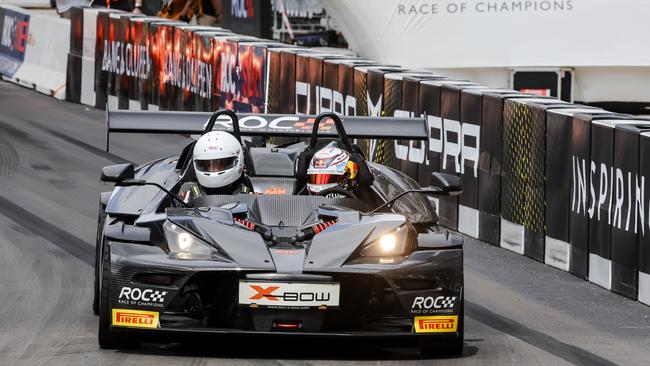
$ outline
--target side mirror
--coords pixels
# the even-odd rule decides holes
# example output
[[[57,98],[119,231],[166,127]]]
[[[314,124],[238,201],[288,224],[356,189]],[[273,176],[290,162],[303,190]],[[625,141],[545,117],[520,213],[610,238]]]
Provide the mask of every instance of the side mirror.
[[[126,164],[122,164],[107,166],[102,169],[100,179],[103,182],[115,182],[115,183],[123,181],[127,179],[134,179],[134,166],[131,162]]]
[[[462,192],[462,182],[460,177],[444,173],[434,172],[431,178],[431,186],[432,186],[440,190],[443,194],[451,196],[460,195]]]

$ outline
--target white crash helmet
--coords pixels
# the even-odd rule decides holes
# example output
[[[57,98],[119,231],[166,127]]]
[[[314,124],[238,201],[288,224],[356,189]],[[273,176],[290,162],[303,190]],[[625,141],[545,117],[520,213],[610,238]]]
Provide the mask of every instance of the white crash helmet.
[[[239,141],[229,133],[220,131],[211,131],[201,136],[197,141],[194,147],[193,154],[193,162],[198,182],[202,186],[208,188],[220,188],[228,186],[239,179],[243,173],[244,165],[244,157],[242,147]]]
[[[329,145],[315,153],[310,162],[307,171],[307,188],[312,193],[318,193],[326,189],[341,186],[346,179],[354,178],[357,172],[356,164],[350,161],[350,154],[342,149]]]

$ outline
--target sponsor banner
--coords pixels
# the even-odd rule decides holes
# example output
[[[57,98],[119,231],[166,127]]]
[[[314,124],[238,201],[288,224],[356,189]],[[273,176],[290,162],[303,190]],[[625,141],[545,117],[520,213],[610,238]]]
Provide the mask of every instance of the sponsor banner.
[[[268,81],[268,87],[266,91],[266,113],[295,113],[295,109],[296,61],[296,54],[300,52],[307,52],[308,48],[279,48],[276,47],[268,49],[267,59]]]
[[[129,36],[128,25],[124,25],[121,20],[123,17],[127,18],[133,16],[137,17],[138,15],[127,13],[108,13],[107,23],[108,35],[103,41],[103,53],[100,58],[102,71],[107,73],[106,95],[108,104],[111,109],[128,109],[128,98],[123,98],[121,105],[118,99],[118,86],[122,75],[126,73],[126,65],[127,61],[125,55],[126,48],[125,39]]]
[[[112,309],[112,325],[115,326],[137,328],[157,328],[160,326],[159,321],[159,313],[152,311],[135,310],[129,309]]]
[[[139,29],[141,29],[142,34],[136,37],[136,43],[137,47],[145,46],[148,51],[148,57],[149,79],[135,78],[130,79],[133,83],[129,83],[130,88],[129,95],[137,101],[143,110],[149,110],[149,105],[159,106],[158,92],[159,90],[159,82],[163,73],[162,60],[166,51],[165,47],[160,47],[160,40],[157,38],[161,33],[158,28],[163,24],[182,24],[180,23],[168,22],[164,20],[156,18],[134,18],[133,20]]]
[[[368,76],[370,70],[382,70],[386,73],[395,72],[402,70],[400,66],[372,65],[355,65],[353,74],[354,92],[354,97],[357,103],[357,116],[380,116],[382,105],[381,95],[383,92],[383,79],[380,88],[373,88],[371,96],[368,86]]]
[[[334,62],[340,60],[346,60],[344,59],[324,59],[322,65],[322,83],[319,89],[318,109],[324,112],[333,112],[339,115],[345,115],[346,111],[344,96],[338,88],[338,64]],[[356,103],[354,103],[354,110],[356,115]]]
[[[202,31],[218,31],[218,28],[196,27],[183,27],[181,32],[177,26],[175,36],[179,32],[180,50],[175,52],[178,56],[180,78],[170,78],[168,82],[171,82],[176,88],[176,110],[185,111],[193,111],[197,110],[196,103],[196,95],[208,99],[212,93],[212,83],[214,72],[214,65],[212,61],[212,55],[201,53],[204,49],[204,43],[200,37],[195,36],[196,33]],[[212,51],[212,41],[208,38],[206,47],[208,52]],[[225,31],[220,34],[230,34],[229,31]]]
[[[647,66],[650,59],[650,50],[629,51],[646,42],[646,34],[650,33],[650,24],[645,24],[646,16],[650,11],[650,3],[644,0],[633,0],[614,2],[610,0],[588,0],[466,1],[406,0],[392,3],[388,6],[379,6],[376,0],[322,1],[328,15],[332,16],[351,48],[373,59],[418,67],[437,68],[458,68],[517,67],[524,65],[534,65],[540,67],[554,67],[558,65],[585,66]],[[602,52],[603,40],[611,44],[606,54]],[[558,44],[549,40],[567,39],[570,34],[571,41]],[[611,27],[594,27],[595,24],[609,24]],[[610,29],[616,29],[617,37],[611,34]],[[512,46],[517,45],[514,53]]]
[[[420,166],[418,174],[418,181],[425,182],[430,179],[432,173],[440,170],[440,155],[442,151],[442,120],[440,116],[440,88],[441,84],[437,81],[424,81],[420,83],[419,100],[420,113],[426,115],[428,140],[426,144],[427,150],[424,165]]]
[[[219,108],[224,108],[231,105],[236,111],[239,106],[237,99],[242,87],[241,74],[237,71],[238,44],[242,41],[255,41],[254,38],[228,35],[214,37],[214,52],[213,63],[215,66],[215,91],[217,94]]]
[[[14,76],[22,65],[25,58],[25,54],[28,44],[30,16],[24,13],[20,13],[6,8],[0,8],[0,74],[10,78]]]
[[[612,280],[611,287],[612,291],[633,299],[637,299],[639,254],[639,238],[646,235],[646,227],[649,221],[646,207],[650,208],[650,204],[645,193],[645,176],[639,174],[640,170],[640,133],[645,132],[650,132],[650,120],[631,123],[617,124],[614,133],[614,174],[612,188],[613,196],[612,213],[611,259],[612,265]]]
[[[216,110],[217,106],[217,101],[216,94],[214,90],[215,80],[215,67],[217,66],[214,61],[215,55],[213,36],[224,35],[223,31],[197,31],[193,33],[192,57],[193,67],[191,67],[192,75],[190,79],[190,88],[191,96],[188,97],[193,99],[192,105],[195,111],[204,111],[206,112]]]
[[[167,84],[170,92],[170,109],[177,111],[192,110],[186,108],[185,102],[189,99],[189,93],[186,93],[186,88],[189,84],[187,78],[190,74],[187,69],[190,64],[193,57],[193,30],[198,28],[194,26],[183,25],[174,27],[173,44],[173,50],[171,62],[166,62],[165,65],[163,81]]]
[[[72,7],[69,12],[70,16],[70,48],[69,53],[78,56],[84,56],[83,52],[84,44],[84,7]]]
[[[576,201],[572,202],[572,216],[590,217],[589,228],[589,239],[590,253],[606,261],[611,261],[611,218],[610,214],[612,197],[612,188],[613,183],[614,127],[617,121],[603,120],[593,122],[591,126],[590,142],[590,151],[591,161],[588,156],[579,155],[572,158],[573,162],[572,166],[582,166],[583,161],[586,169],[588,161],[591,169],[591,162],[598,168],[596,174],[590,174],[591,178],[590,193],[593,186],[595,198],[592,202],[593,208],[591,215],[579,214],[576,208]],[[590,278],[595,277],[593,271],[595,267],[591,266]],[[606,277],[612,276],[610,271]],[[609,280],[606,285],[610,286]],[[608,265],[606,270],[610,270]]]
[[[270,0],[222,0],[223,14],[223,18],[221,24],[224,28],[230,29],[234,32],[251,36],[260,37],[269,39],[272,38],[271,28],[273,19],[272,5]]]
[[[369,74],[369,79],[374,80],[378,80],[383,76],[383,93],[382,91],[383,104],[381,112],[381,116],[394,117],[397,111],[401,110],[402,98],[402,81],[398,73],[390,73],[384,74],[372,71]],[[399,170],[400,164],[397,156],[401,154],[401,147],[405,143],[394,140],[382,140],[377,142],[380,151],[385,157],[386,162],[383,164]]]
[[[237,70],[239,74],[241,82],[237,91],[234,100],[240,105],[247,105],[246,112],[259,113],[263,112],[264,108],[264,97],[266,68],[266,49],[263,44],[257,45],[249,43],[240,43],[237,55]],[[225,105],[229,109],[238,109],[243,112],[241,107],[237,108],[233,105]]]
[[[296,96],[296,113],[301,114],[319,114],[324,112],[331,111],[335,108],[342,112],[343,106],[342,95],[337,91],[335,102],[334,99],[333,89],[324,87],[324,64],[326,60],[335,59],[341,59],[345,56],[314,53],[299,53],[296,57],[296,84],[295,88]],[[331,75],[329,84],[335,86],[336,75]]]
[[[501,182],[502,154],[503,108],[505,99],[526,96],[519,93],[510,93],[506,91],[502,93],[498,92],[485,92],[482,98],[480,151],[478,179],[479,192],[478,197],[479,223],[479,239],[494,245],[500,245]]]
[[[480,133],[480,126],[472,123],[461,124],[461,93],[462,89],[483,88],[478,85],[470,83],[446,83],[441,80],[441,91],[440,114],[442,121],[442,140],[444,144],[442,150],[440,171],[454,175],[459,175],[468,179],[468,195],[476,195],[478,168],[478,153]],[[439,211],[440,223],[454,230],[458,228],[459,220],[459,197],[441,197],[439,203]],[[471,214],[467,211],[464,222],[471,221]],[[466,175],[465,160],[469,160],[469,168]],[[465,184],[463,195],[465,195]]]
[[[451,155],[458,149],[458,140],[447,140],[447,137],[453,137],[452,134],[445,134],[443,128],[443,121],[441,115],[441,111],[442,89],[443,85],[463,85],[470,86],[474,84],[468,82],[441,78],[437,80],[433,79],[420,81],[419,94],[419,100],[418,104],[421,115],[426,115],[428,140],[426,144],[426,155],[424,158],[424,164],[421,164],[418,169],[418,181],[425,185],[429,183],[433,172],[442,171],[442,157],[445,152]]]
[[[446,84],[442,85],[440,97],[441,97],[441,104],[440,114],[442,121],[442,139],[445,143],[442,150],[440,171],[457,176],[461,166],[460,160],[462,136],[462,128],[460,122],[460,95],[463,85]],[[441,224],[454,230],[458,229],[458,196],[452,197],[441,197],[439,201],[438,212]]]
[[[340,55],[321,55],[315,54],[309,56],[309,80],[310,88],[313,92],[313,99],[315,103],[313,106],[313,110],[316,115],[325,112],[334,111],[339,114],[343,114],[345,108],[342,94],[336,90],[337,73],[330,78],[329,87],[325,87],[324,83],[326,76],[324,72],[324,65],[325,61],[333,59],[343,59],[347,57]]]
[[[572,206],[572,218],[576,221],[580,218],[589,219],[589,249],[590,255],[589,280],[609,289],[612,285],[612,261],[613,227],[621,225],[619,234],[624,235],[628,212],[623,210],[623,205],[632,208],[636,206],[636,174],[631,175],[628,188],[628,173],[615,165],[615,126],[625,124],[642,124],[648,121],[637,121],[617,116],[613,118],[602,117],[594,118],[591,123],[590,140],[590,159],[581,154],[573,156],[573,172],[578,185],[580,180],[590,184],[584,191],[584,195],[588,193],[589,201],[579,200],[578,193],[573,193]],[[632,203],[625,203],[626,199]]]
[[[151,54],[151,78],[149,82],[148,104],[158,106],[160,110],[170,110],[172,106],[172,85],[166,81],[168,77],[173,64],[174,56],[174,27],[183,25],[184,23],[179,22],[161,21],[151,23],[148,28],[148,38]],[[143,89],[146,95],[146,88]],[[144,94],[143,98],[148,97]]]
[[[104,58],[106,52],[109,52],[108,47],[112,36],[109,18],[110,14],[116,10],[102,9],[97,12],[96,23],[95,58],[95,107],[98,108],[104,109],[106,106],[108,94],[108,87],[109,71],[105,69]]]
[[[140,80],[149,80],[151,76],[151,58],[150,51],[142,30],[148,27],[148,21],[158,20],[158,18],[145,18],[135,17],[130,14],[121,14],[116,25],[115,42],[105,47],[104,68],[115,75],[115,95],[118,97],[118,109],[131,109],[131,101],[139,100],[139,88]]]
[[[66,93],[65,100],[75,103],[80,103],[81,99],[82,89],[82,67],[83,57],[69,53],[67,62],[66,83]]]
[[[338,65],[337,80],[337,86],[332,90],[336,90],[340,93],[343,100],[343,115],[354,116],[359,115],[357,109],[357,103],[358,103],[355,92],[354,70],[355,66],[371,65],[375,64],[374,62],[360,59],[349,60],[341,59],[333,59],[329,60],[326,60],[326,64],[334,65]]]
[[[384,115],[389,117],[410,118],[423,117],[420,111],[419,101],[420,81],[431,79],[439,79],[439,77],[429,73],[403,72],[397,73],[389,73],[385,75],[384,86]],[[393,149],[395,153],[394,167],[408,175],[416,181],[419,177],[419,166],[426,163],[426,141],[395,140],[388,142],[394,144]],[[423,181],[423,185],[428,185],[429,179]]]
[[[398,74],[402,78],[401,83],[401,108],[395,111],[395,116],[400,116],[412,118],[420,117],[424,117],[420,110],[419,100],[420,88],[420,80],[437,79],[441,78],[431,74],[418,74],[404,73]],[[398,161],[399,170],[405,173],[415,180],[419,180],[419,167],[426,163],[427,146],[425,141],[396,140],[395,145],[396,157]],[[422,183],[423,186],[429,186],[429,180],[425,179]]]
[[[300,53],[295,55],[295,84],[294,88],[295,92],[295,109],[290,113],[303,114],[309,114],[310,110],[312,110],[312,105],[316,103],[313,99],[314,96],[311,92],[309,81],[309,59],[305,53]]]
[[[458,324],[458,315],[453,315],[451,316],[416,316],[414,319],[414,329],[416,333],[443,333],[456,332]]]
[[[254,307],[293,308],[319,308],[323,307],[330,308],[339,306],[340,284],[336,283],[304,283],[241,281],[239,283],[239,304]]]
[[[519,246],[523,246],[523,254],[539,261],[544,261],[545,215],[545,193],[546,119],[546,113],[549,109],[575,107],[573,105],[549,98],[507,99],[504,107],[503,160],[502,201],[502,217],[516,226],[521,225],[524,230],[523,243],[515,243]],[[502,229],[502,240],[504,234]]]
[[[480,230],[479,215],[479,193],[480,155],[482,144],[483,118],[483,95],[487,92],[498,92],[498,90],[471,88],[461,88],[460,101],[460,120],[461,132],[459,140],[460,148],[460,173],[463,184],[463,193],[459,198],[459,231],[478,239]],[[498,135],[491,131],[490,139],[495,139]]]
[[[131,50],[133,62],[126,76],[122,76],[119,87],[120,91],[118,94],[121,99],[127,98],[126,103],[132,105],[139,105],[142,110],[148,110],[150,87],[150,82],[153,78],[152,48],[149,41],[150,37],[150,27],[153,22],[161,21],[159,18],[128,18],[127,20],[130,33],[128,40]]]
[[[300,81],[303,86],[307,84],[308,66],[303,65],[298,69],[298,59],[301,54],[312,52],[307,49],[300,49],[296,50],[282,51],[282,60],[281,71],[282,85],[286,86],[291,93],[287,96],[286,105],[279,108],[283,111],[279,113],[298,113],[298,105],[306,106],[308,99],[305,98],[306,93],[305,89],[300,91],[296,90],[296,86]]]
[[[641,230],[641,234],[639,242],[639,296],[639,301],[643,301],[645,304],[650,305],[650,211],[650,203],[648,201],[645,215],[641,217],[643,220],[645,228]],[[647,201],[650,196],[650,132],[642,132],[640,140],[640,159],[639,164],[640,166],[639,173],[642,178],[644,197]]]
[[[592,253],[601,253],[598,247],[602,244],[597,244],[597,240],[603,240],[606,238],[590,238],[590,219],[590,215],[586,214],[589,209],[593,217],[594,214],[592,207],[598,197],[591,198],[591,189],[599,187],[599,177],[589,174],[578,178],[575,174],[576,161],[580,166],[584,161],[586,166],[586,162],[592,162],[591,148],[592,140],[592,121],[602,118],[596,115],[578,113],[571,118],[570,172],[569,225],[569,242],[570,246],[569,261],[577,261],[569,265],[569,271],[578,277],[587,278],[592,282],[597,276],[596,272],[597,266],[593,265],[593,259],[598,256]],[[582,269],[578,260],[584,256],[583,252],[587,252],[588,261],[586,274]],[[580,201],[585,201],[578,211],[575,204]],[[610,250],[606,250],[608,259]],[[607,281],[607,288],[609,288],[609,281]]]
[[[279,91],[282,90],[281,67],[281,48],[271,48],[267,50],[267,63],[266,67],[267,73],[266,77],[267,81],[265,93],[265,106],[264,113],[277,113],[280,108],[280,100],[283,94]]]
[[[357,114],[359,116],[371,116],[369,106],[373,106],[373,112],[374,110],[374,106],[373,102],[368,102],[371,98],[368,89],[368,71],[370,68],[383,67],[375,65],[372,66],[361,65],[359,66],[355,66],[352,74],[353,82],[354,98],[356,102]],[[376,141],[365,139],[357,139],[357,144],[362,151],[364,156],[369,160],[372,160],[372,153],[377,143]],[[400,68],[391,69],[389,66],[388,70],[392,70],[396,71]],[[376,112],[375,115],[379,115]]]
[[[545,263],[550,264],[549,260],[562,269],[571,269],[570,263],[573,263],[572,273],[586,279],[588,260],[587,242],[581,243],[576,240],[575,257],[569,244],[570,240],[570,232],[574,229],[570,227],[571,193],[576,192],[576,188],[587,187],[582,181],[572,182],[572,157],[571,150],[573,122],[573,116],[578,113],[586,115],[596,114],[606,112],[599,109],[576,106],[577,108],[549,110],[547,114],[546,129],[546,161],[545,165],[546,173],[545,195],[550,198],[546,200],[546,248]],[[566,182],[571,182],[572,189],[567,189]],[[548,246],[550,242],[555,243],[554,247]],[[583,247],[578,244],[585,244]]]
[[[74,7],[70,9],[70,48],[67,60],[66,81],[66,91],[65,100],[76,103],[80,103],[82,91],[82,63],[84,39],[84,10],[80,7]]]
[[[266,103],[264,113],[282,113],[278,111],[281,109],[282,103],[281,99],[286,98],[285,93],[281,93],[283,81],[281,76],[282,62],[282,53],[283,48],[271,48],[267,50],[267,63],[266,67],[267,73],[266,77],[267,79],[267,87],[265,91],[265,101]]]
[[[355,58],[324,58],[322,65],[323,78],[322,83],[317,92],[317,109],[321,112],[333,112],[340,115],[357,116],[356,104],[356,100],[354,96],[353,69],[354,65],[366,65],[371,64],[369,61]],[[344,69],[347,70],[347,78],[344,82],[339,72],[345,72]]]
[[[592,278],[590,260],[589,215],[593,215],[592,204],[595,200],[591,196],[591,187],[594,187],[596,177],[592,175],[582,175],[574,174],[576,167],[580,166],[583,161],[591,161],[591,131],[592,121],[604,118],[608,118],[605,111],[591,113],[576,113],[571,120],[571,141],[569,145],[571,154],[569,176],[571,183],[570,187],[569,242],[570,246],[569,257],[569,272],[581,278]],[[582,208],[577,206],[582,203]],[[585,201],[590,203],[585,205]]]
[[[367,69],[366,83],[367,87],[366,95],[367,115],[378,117],[385,116],[384,111],[384,75],[390,72],[398,72],[398,70],[394,70],[371,67]],[[394,154],[393,149],[393,145],[391,141],[381,140],[367,140],[367,144],[365,148],[367,151],[366,155],[369,160],[385,165],[391,166]]]
[[[246,111],[253,113],[264,113],[265,109],[265,101],[267,86],[267,78],[268,74],[267,67],[268,48],[283,48],[282,44],[270,42],[240,42],[238,50],[238,65],[237,69],[240,74],[241,83],[236,93],[235,101],[241,106],[246,105]]]

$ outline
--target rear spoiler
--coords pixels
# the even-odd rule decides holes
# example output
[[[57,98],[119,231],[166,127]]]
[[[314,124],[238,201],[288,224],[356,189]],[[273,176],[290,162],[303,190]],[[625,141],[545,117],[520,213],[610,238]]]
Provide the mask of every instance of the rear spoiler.
[[[109,151],[109,137],[111,133],[135,133],[180,134],[190,135],[197,134],[203,134],[208,121],[214,113],[208,112],[144,111],[111,111],[107,109],[106,116],[107,133],[106,140],[106,151]],[[424,118],[389,118],[367,117],[352,117],[342,116],[341,120],[348,138],[380,139],[427,140],[426,122]],[[244,114],[236,113],[239,120],[239,133],[243,136],[265,136],[306,138],[312,136],[313,128],[317,116],[303,115],[257,114]],[[338,137],[337,129],[333,120],[329,118],[318,125],[318,137]],[[227,115],[222,115],[216,118],[212,130],[234,132],[231,118]]]

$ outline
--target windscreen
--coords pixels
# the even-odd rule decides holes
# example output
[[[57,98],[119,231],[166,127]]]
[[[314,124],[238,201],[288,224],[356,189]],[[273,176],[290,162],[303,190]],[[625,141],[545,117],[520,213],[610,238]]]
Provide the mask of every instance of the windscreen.
[[[407,219],[413,223],[434,223],[438,221],[438,217],[436,213],[436,209],[433,203],[429,201],[428,197],[419,193],[410,193],[398,199],[390,206],[393,212],[404,215]],[[373,184],[378,191],[386,195],[385,199],[389,200],[407,190],[416,189],[420,188],[419,184],[414,180],[401,172],[393,170],[378,164],[369,164],[372,172],[375,177]]]

